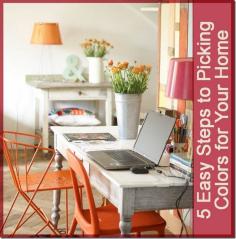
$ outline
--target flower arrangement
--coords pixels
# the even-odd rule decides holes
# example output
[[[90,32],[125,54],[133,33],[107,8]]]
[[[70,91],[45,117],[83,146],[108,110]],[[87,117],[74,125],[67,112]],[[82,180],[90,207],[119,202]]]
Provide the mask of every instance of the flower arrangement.
[[[96,39],[87,39],[81,44],[81,48],[82,46],[84,52],[87,57],[100,57],[100,58],[104,57],[113,46],[108,42],[104,40],[100,40],[100,41]]]
[[[108,68],[111,75],[113,89],[115,93],[128,94],[142,94],[147,88],[148,81],[150,76],[151,69],[151,65],[131,65],[127,62],[120,63],[119,61],[116,65],[113,65],[113,61],[111,59],[108,63]]]

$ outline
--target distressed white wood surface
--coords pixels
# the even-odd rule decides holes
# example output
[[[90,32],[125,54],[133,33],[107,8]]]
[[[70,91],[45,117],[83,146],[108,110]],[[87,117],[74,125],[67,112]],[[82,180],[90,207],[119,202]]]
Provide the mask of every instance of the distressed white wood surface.
[[[88,157],[86,152],[90,150],[119,149],[132,149],[135,140],[118,140],[114,142],[100,142],[94,141],[94,143],[83,142],[81,143],[71,143],[66,140],[63,135],[65,133],[88,133],[109,132],[118,139],[118,128],[114,126],[84,127],[58,127],[56,126],[51,128],[55,135],[55,147],[66,159],[66,150],[71,149],[79,158],[83,160],[91,181],[91,184],[107,198],[117,207],[120,214],[120,226],[121,234],[125,235],[129,233],[131,229],[131,218],[134,212],[137,211],[163,209],[171,209],[176,208],[175,203],[185,186],[185,180],[176,178],[167,177],[162,174],[158,174],[155,170],[150,170],[148,174],[140,175],[132,174],[129,170],[117,171],[111,171],[105,170]],[[180,205],[181,208],[192,208],[192,186],[190,186],[184,195]]]
[[[63,136],[64,133],[78,132],[85,132],[89,133],[94,132],[109,132],[118,139],[118,129],[116,126],[108,127],[104,126],[92,127],[63,127],[53,126],[52,129],[55,134],[58,135],[60,147],[59,148],[63,149],[62,153],[65,158],[65,152],[67,148],[71,149],[79,155],[80,155],[92,165],[100,170],[102,174],[115,184],[121,187],[145,187],[156,186],[160,187],[177,186],[182,186],[186,182],[182,179],[175,178],[171,178],[167,177],[162,174],[158,174],[155,170],[150,170],[148,174],[134,174],[128,170],[122,170],[116,171],[106,170],[101,167],[91,159],[87,156],[86,152],[94,150],[115,149],[132,149],[134,144],[135,140],[121,140],[104,142],[93,141],[93,143],[84,142],[78,143],[69,143]],[[55,148],[58,148],[57,144]],[[169,170],[167,169],[161,169],[164,170]]]
[[[112,88],[112,86],[111,82],[105,81],[100,83],[94,84],[92,84],[88,82],[76,82],[63,79],[65,78],[61,75],[26,75],[26,83],[36,88],[43,89],[62,88],[62,89],[69,88]]]

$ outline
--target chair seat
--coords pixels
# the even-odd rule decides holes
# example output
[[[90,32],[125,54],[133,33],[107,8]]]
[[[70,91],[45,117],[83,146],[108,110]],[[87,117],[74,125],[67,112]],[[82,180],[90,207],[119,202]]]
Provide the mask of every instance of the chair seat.
[[[57,171],[48,171],[45,176],[45,177],[38,190],[39,191],[53,190],[60,189],[69,189],[73,188],[70,172],[69,170],[61,170]],[[37,173],[29,173],[27,176],[27,181],[25,175],[22,175],[19,177],[22,190],[26,192],[30,192],[35,191],[43,175],[43,173],[39,172]]]
[[[111,204],[108,205],[103,207],[97,208],[96,209],[99,221],[100,235],[120,234],[119,224],[120,218],[120,216],[116,207]],[[162,227],[166,225],[165,221],[159,214],[154,211],[146,211],[144,212],[137,212],[133,215],[132,220],[132,232],[139,232],[150,231],[155,230],[156,231],[159,226]],[[90,217],[89,210],[85,210],[84,212],[87,219]]]

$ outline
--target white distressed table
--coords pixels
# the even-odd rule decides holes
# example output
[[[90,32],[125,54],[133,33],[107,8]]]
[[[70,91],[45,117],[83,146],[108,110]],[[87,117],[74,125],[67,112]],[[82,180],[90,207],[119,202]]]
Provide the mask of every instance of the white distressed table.
[[[86,152],[90,150],[119,149],[131,149],[134,143],[134,140],[118,140],[114,142],[95,142],[97,141],[90,142],[72,143],[67,141],[62,134],[67,133],[87,133],[91,132],[95,133],[100,132],[109,132],[118,139],[118,129],[116,126],[80,127],[60,127],[56,126],[51,128],[54,133],[55,148],[57,152],[55,168],[59,171],[62,167],[62,157],[66,157],[67,148],[71,150],[83,161],[90,178],[92,184],[97,190],[117,207],[120,215],[120,224],[119,224],[122,236],[131,232],[131,217],[135,211],[170,209],[176,208],[175,204],[176,200],[185,188],[185,180],[176,178],[168,177],[158,173],[154,170],[150,170],[148,174],[139,175],[131,173],[129,170],[117,171],[109,171],[102,168],[91,159],[88,156]],[[57,225],[59,218],[60,191],[55,191],[53,201],[52,220],[55,225]],[[180,208],[192,208],[192,186],[189,186],[180,203]]]
[[[48,118],[48,114],[50,110],[50,103],[54,101],[93,101],[97,102],[97,111],[99,111],[99,102],[105,102],[105,124],[108,126],[112,125],[112,87],[111,82],[104,82],[96,84],[92,84],[87,82],[72,82],[64,79],[62,75],[48,75],[44,76],[40,75],[26,75],[26,83],[36,89],[35,93],[36,107],[36,129],[39,129],[39,132],[42,132],[43,144],[44,147],[48,147],[49,143],[49,136],[48,129],[49,125]]]

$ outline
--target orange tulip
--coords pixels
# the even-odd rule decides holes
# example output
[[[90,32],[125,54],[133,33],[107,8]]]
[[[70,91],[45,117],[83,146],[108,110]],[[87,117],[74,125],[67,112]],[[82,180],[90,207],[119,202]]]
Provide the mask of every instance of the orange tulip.
[[[132,72],[132,73],[137,74],[141,73],[140,72],[140,68],[138,67],[133,67]]]
[[[120,68],[113,66],[111,70],[113,74],[120,72]]]
[[[144,65],[140,65],[139,68],[140,72],[144,72],[145,68],[145,66]]]
[[[130,64],[127,62],[123,62],[123,66],[125,70],[128,66]]]
[[[109,60],[108,65],[108,66],[112,66],[113,64],[113,60]]]
[[[146,69],[147,73],[150,73],[152,68],[152,67],[149,63],[147,66],[146,64]]]

